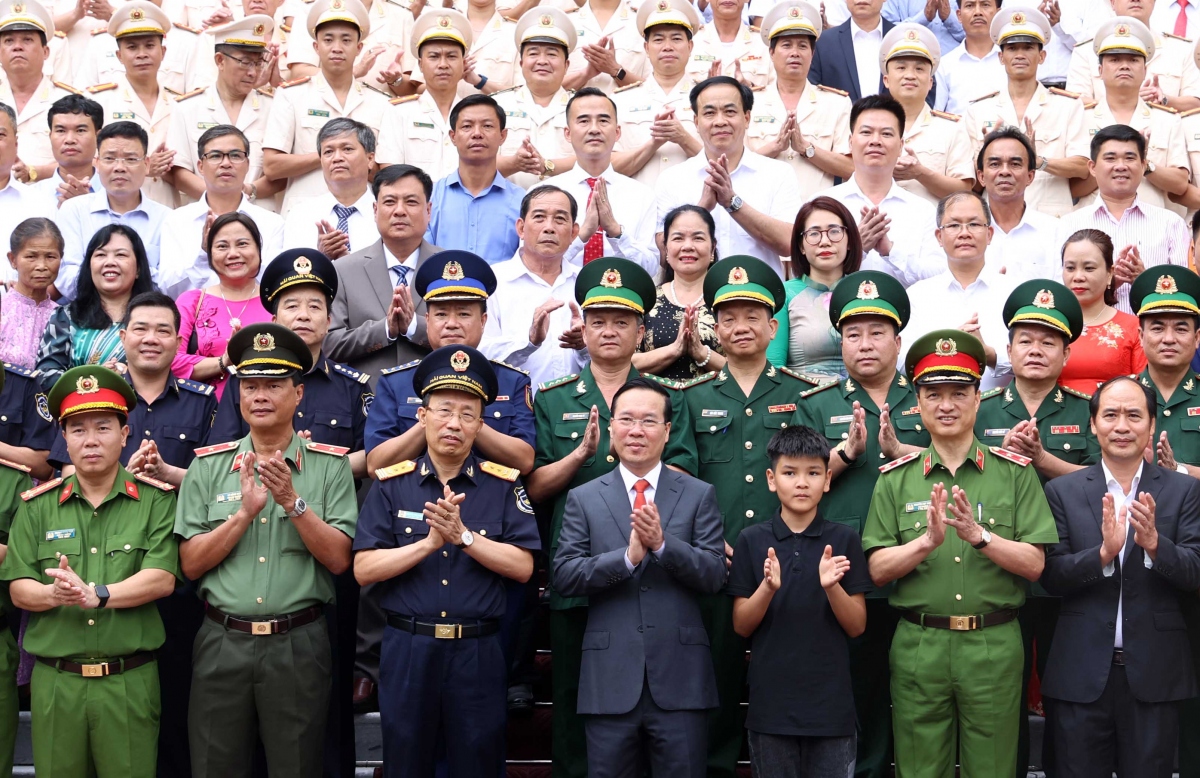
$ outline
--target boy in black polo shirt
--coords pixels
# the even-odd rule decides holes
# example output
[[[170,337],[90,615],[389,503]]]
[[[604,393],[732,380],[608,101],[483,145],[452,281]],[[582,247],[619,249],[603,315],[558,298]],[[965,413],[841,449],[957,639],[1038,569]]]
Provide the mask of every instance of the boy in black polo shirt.
[[[824,436],[805,426],[782,429],[767,445],[771,466],[766,475],[769,488],[779,496],[782,506],[769,521],[745,528],[737,540],[727,591],[734,597],[734,630],[751,640],[750,699],[746,723],[753,775],[757,778],[819,778],[853,776],[856,750],[855,719],[847,640],[864,632],[866,621],[865,593],[872,588],[859,534],[847,526],[823,520],[817,508],[821,497],[830,488],[829,448]]]

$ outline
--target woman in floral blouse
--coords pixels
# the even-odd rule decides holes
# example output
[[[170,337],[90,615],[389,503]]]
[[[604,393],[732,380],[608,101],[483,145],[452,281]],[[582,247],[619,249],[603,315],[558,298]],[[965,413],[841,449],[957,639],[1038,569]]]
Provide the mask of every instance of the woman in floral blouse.
[[[1083,229],[1069,236],[1062,249],[1063,283],[1074,292],[1083,310],[1084,328],[1082,335],[1071,345],[1070,354],[1059,380],[1062,385],[1091,395],[1102,382],[1119,375],[1135,374],[1145,369],[1146,360],[1139,341],[1137,316],[1115,309],[1116,296],[1113,278],[1114,246],[1107,233],[1093,229]]]
[[[58,306],[49,296],[49,289],[57,277],[64,249],[64,239],[56,224],[48,218],[37,217],[23,220],[13,231],[10,238],[9,261],[18,278],[0,300],[0,360],[26,368],[34,368],[36,364],[38,347],[51,315]]]

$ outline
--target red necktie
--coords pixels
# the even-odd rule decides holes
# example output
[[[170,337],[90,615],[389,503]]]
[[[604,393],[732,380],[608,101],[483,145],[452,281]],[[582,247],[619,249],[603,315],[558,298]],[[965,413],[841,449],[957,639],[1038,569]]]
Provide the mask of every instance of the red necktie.
[[[633,507],[635,511],[639,508],[644,507],[647,503],[645,496],[645,491],[650,487],[650,483],[644,479],[640,479],[633,485],[636,495]]]
[[[583,263],[586,264],[599,258],[604,255],[604,234],[602,230],[598,228],[585,244],[583,258]],[[599,178],[587,178],[586,180],[590,190],[588,200],[588,204],[590,205],[594,191],[594,187]]]
[[[1186,11],[1189,0],[1179,0],[1180,9],[1175,22],[1174,31],[1174,36],[1187,37],[1187,31],[1188,21]]]

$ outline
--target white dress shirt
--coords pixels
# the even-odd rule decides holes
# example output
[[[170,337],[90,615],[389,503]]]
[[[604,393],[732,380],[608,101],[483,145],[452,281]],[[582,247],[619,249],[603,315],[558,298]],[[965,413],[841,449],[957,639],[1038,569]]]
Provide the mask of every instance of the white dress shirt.
[[[336,230],[339,220],[333,208],[338,202],[332,193],[326,193],[299,203],[288,213],[285,223],[284,248],[317,248],[319,235],[317,224],[323,220]],[[353,252],[365,248],[379,240],[374,211],[374,196],[369,186],[353,206],[356,210],[348,219],[349,251]]]
[[[98,230],[110,224],[122,224],[134,230],[142,240],[148,257],[153,280],[157,285],[162,223],[171,210],[143,195],[138,207],[124,214],[117,214],[110,209],[107,194],[102,192],[75,197],[64,203],[59,210],[56,220],[64,237],[65,249],[55,286],[62,294],[64,303],[74,298],[80,270],[87,245]]]
[[[56,221],[57,201],[52,204],[45,200],[44,196],[32,187],[20,183],[10,175],[7,182],[0,192],[0,244],[7,253],[12,231],[25,219],[36,217],[50,218]],[[11,282],[17,280],[17,271],[7,262],[2,263],[3,271],[0,280]]]
[[[891,255],[882,257],[877,250],[865,251],[861,269],[882,271],[889,274],[908,287],[920,280],[937,275],[946,269],[945,254],[935,237],[936,221],[936,208],[925,199],[904,189],[893,181],[891,189],[878,206],[880,211],[890,218],[889,237],[892,243]],[[844,204],[858,223],[861,219],[862,208],[875,206],[859,187],[857,179],[853,176],[844,183],[813,195],[826,195]]]
[[[518,252],[513,258],[492,266],[497,282],[497,289],[487,300],[488,318],[479,350],[490,359],[503,362],[527,371],[535,391],[540,384],[574,372],[580,361],[574,350],[560,347],[557,336],[570,328],[572,315],[570,304],[575,301],[574,288],[580,267],[564,260],[559,275],[552,284],[530,271]],[[563,306],[550,313],[546,338],[539,347],[529,342],[529,332],[535,309],[550,298],[562,301]]]
[[[1179,15],[1180,9],[1179,0],[1172,0],[1168,2],[1160,0],[1155,5],[1151,13],[1150,24],[1151,29],[1156,32],[1174,33],[1176,21]],[[1195,40],[1200,31],[1200,11],[1197,7],[1197,0],[1189,0],[1184,10],[1187,23],[1187,28],[1183,36]]]
[[[858,77],[862,97],[878,94],[880,87],[879,49],[883,43],[882,17],[874,30],[868,31],[861,29],[854,20],[850,19],[850,27]]]
[[[162,258],[159,271],[159,288],[174,299],[188,290],[204,287],[217,282],[217,276],[209,265],[207,253],[201,243],[205,224],[210,208],[205,194],[201,200],[175,209],[164,220],[162,234]],[[283,249],[284,220],[280,216],[252,203],[244,195],[236,210],[253,218],[262,238],[261,262],[257,277],[261,280],[264,269]]]
[[[1006,233],[993,221],[994,234],[986,252],[986,263],[988,268],[996,272],[1003,270],[1005,276],[1015,284],[1036,278],[1048,279],[1062,282],[1060,220],[1026,206],[1023,216],[1012,230]]]
[[[27,189],[41,201],[40,208],[45,211],[47,216],[55,215],[60,205],[58,197],[58,188],[63,182],[60,169],[56,167],[54,172],[50,177],[42,178],[37,181],[27,185]],[[89,192],[94,193],[105,191],[98,175],[94,170],[89,180]]]
[[[793,171],[787,163],[764,157],[745,148],[739,164],[730,174],[734,192],[748,205],[765,214],[788,223],[793,223],[802,203]],[[678,205],[698,203],[703,188],[708,161],[705,153],[701,153],[662,172],[656,185],[655,216],[656,232],[660,232],[666,214]],[[782,275],[782,263],[776,251],[770,246],[747,233],[724,208],[718,205],[711,210],[717,229],[716,243],[721,256],[747,254],[761,259]]]
[[[1008,331],[1002,316],[1003,307],[1015,284],[1004,276],[985,269],[976,280],[964,288],[949,270],[914,284],[907,290],[911,309],[910,320],[905,330],[898,362],[899,369],[903,371],[908,347],[923,335],[937,329],[957,329],[974,315],[978,315],[982,340],[996,351],[996,368],[986,368],[981,383],[981,390],[985,391],[1008,384],[1011,379],[1011,367],[1007,354]]]
[[[625,486],[627,495],[630,501],[631,512],[637,496],[635,485],[639,480],[645,479],[649,484],[644,493],[644,497],[647,503],[653,503],[662,470],[662,461],[656,463],[655,467],[644,476],[638,476],[629,471],[622,463],[617,466]],[[625,563],[628,571],[632,574],[637,567],[631,563],[626,549],[625,558]],[[660,555],[665,546],[665,534],[663,541],[657,548],[649,551],[656,556]]]
[[[994,45],[984,57],[978,58],[968,52],[965,42],[950,51],[942,57],[937,71],[939,100],[945,95],[945,110],[960,116],[965,113],[971,100],[1007,88],[1006,72],[999,59],[999,48]]]
[[[625,258],[640,265],[653,277],[660,269],[659,251],[655,242],[656,227],[653,190],[638,181],[615,172],[610,165],[599,177],[604,179],[613,215],[623,231],[618,239],[604,235],[604,256],[615,256]],[[593,177],[577,164],[569,170],[546,181],[567,191],[576,201],[578,213],[576,223],[583,224],[591,191],[586,179]],[[564,256],[565,261],[581,266],[586,242],[579,236],[571,243]]]
[[[1094,205],[1080,209],[1061,217],[1059,235],[1065,240],[1079,229],[1098,229],[1109,235],[1113,242],[1115,252],[1119,253],[1126,246],[1137,245],[1143,265],[1147,268],[1167,263],[1187,267],[1191,241],[1191,235],[1187,224],[1176,214],[1166,209],[1144,204],[1139,196],[1117,221],[1099,197]],[[1133,313],[1129,303],[1130,284],[1122,284],[1117,291],[1117,308],[1127,313]]]
[[[414,282],[419,259],[420,245],[402,262],[389,250],[386,244],[382,244],[386,265],[393,289],[399,285],[401,272],[397,269],[401,267],[406,269],[404,281],[411,288]],[[417,316],[414,316],[404,336],[411,342],[415,336],[418,326]],[[387,330],[388,325],[385,319],[385,331],[390,342],[396,341],[396,335]],[[415,299],[415,290],[413,294]]]
[[[1107,492],[1113,496],[1115,514],[1119,517],[1122,508],[1126,508],[1127,516],[1131,511],[1130,506],[1137,498],[1140,481],[1143,473],[1144,465],[1140,463],[1136,474],[1132,480],[1130,490],[1127,495],[1117,480],[1113,475],[1102,458],[1101,463],[1106,482]],[[1119,595],[1114,643],[1114,648],[1123,648],[1123,575],[1121,581],[1121,591]],[[1123,564],[1133,543],[1131,537],[1134,531],[1126,518],[1126,539],[1118,556]],[[1106,564],[1102,570],[1104,577],[1111,577],[1116,569],[1115,559]],[[1153,569],[1153,562],[1148,555],[1144,555],[1144,566],[1148,569]]]

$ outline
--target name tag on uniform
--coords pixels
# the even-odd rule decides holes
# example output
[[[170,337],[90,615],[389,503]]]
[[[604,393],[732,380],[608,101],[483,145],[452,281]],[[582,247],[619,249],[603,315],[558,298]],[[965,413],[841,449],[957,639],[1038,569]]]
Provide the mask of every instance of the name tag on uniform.
[[[422,403],[422,399],[419,397],[407,397],[407,404],[418,404],[418,405]]]
[[[134,120],[135,116],[134,112],[113,112],[113,121],[122,120]]]
[[[752,118],[754,123],[775,123],[775,118],[771,116],[760,116]]]
[[[415,521],[424,521],[423,513],[411,511],[399,510],[397,513],[397,518]]]
[[[769,413],[775,413],[794,412],[797,407],[795,403],[787,403],[789,404],[773,405],[769,406],[768,409]]]
[[[1200,415],[1200,407],[1193,407],[1187,409],[1187,416],[1195,416]]]
[[[562,419],[564,421],[569,421],[586,420],[589,418],[590,412],[574,412],[570,413],[564,413]]]
[[[926,501],[910,502],[906,503],[905,508],[905,513],[913,513],[926,511],[931,505],[931,500],[924,500]]]
[[[412,124],[413,127],[421,128],[436,129],[433,123],[414,121]]]
[[[1002,437],[1008,433],[1011,428],[992,428],[984,430],[984,437]]]
[[[653,106],[649,104],[644,104],[631,107],[626,109],[626,112],[632,112],[649,111],[653,109]]]
[[[510,400],[510,396],[506,395],[497,395],[494,402],[505,402]]]
[[[711,55],[699,54],[693,56],[693,60],[704,62],[712,62],[716,60],[715,56]]]
[[[702,409],[702,418],[723,418],[728,416],[728,409]]]
[[[44,540],[49,541],[74,538],[76,534],[76,529],[63,529],[59,530],[46,531]]]
[[[216,497],[216,503],[224,503],[228,502],[241,501],[242,497],[241,491],[237,491],[235,492],[231,492],[219,494]]]
[[[836,424],[849,423],[853,421],[853,414],[845,414],[847,415],[834,416],[830,417],[828,424]]]
[[[1059,426],[1051,426],[1051,435],[1066,434],[1080,434],[1080,425],[1061,425]]]
[[[306,114],[309,116],[325,118],[330,118],[330,112],[326,110],[308,109]]]
[[[218,126],[218,124],[214,122],[197,122],[197,128],[202,130],[206,130]]]
[[[518,110],[509,110],[505,112],[508,117],[519,118],[527,118],[526,112]]]

